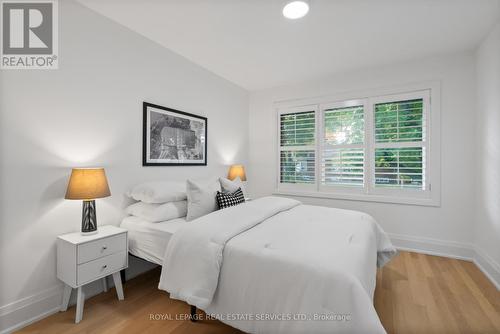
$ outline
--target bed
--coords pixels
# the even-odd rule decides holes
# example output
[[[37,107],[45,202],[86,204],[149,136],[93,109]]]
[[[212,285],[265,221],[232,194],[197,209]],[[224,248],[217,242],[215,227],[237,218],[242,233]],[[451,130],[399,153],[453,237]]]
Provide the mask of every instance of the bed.
[[[186,223],[185,218],[179,218],[163,222],[153,223],[134,216],[129,216],[124,218],[120,226],[128,230],[129,248],[129,253],[135,256],[155,264],[162,265],[167,244],[174,233]]]
[[[377,266],[381,267],[397,253],[386,234],[372,217],[361,212],[306,205],[294,200],[280,197],[266,197],[214,212],[183,225],[171,236],[165,251],[159,288],[169,292],[171,298],[182,300],[205,311],[209,315],[245,332],[258,333],[385,333],[373,305]]]

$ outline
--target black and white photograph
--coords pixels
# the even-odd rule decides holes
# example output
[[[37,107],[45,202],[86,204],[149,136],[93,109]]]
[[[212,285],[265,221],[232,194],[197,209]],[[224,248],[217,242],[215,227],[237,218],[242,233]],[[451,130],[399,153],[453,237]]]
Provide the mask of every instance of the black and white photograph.
[[[207,161],[206,157],[207,133],[207,118],[173,109],[144,102],[143,105],[144,121],[143,142],[143,166],[193,165],[206,165]]]

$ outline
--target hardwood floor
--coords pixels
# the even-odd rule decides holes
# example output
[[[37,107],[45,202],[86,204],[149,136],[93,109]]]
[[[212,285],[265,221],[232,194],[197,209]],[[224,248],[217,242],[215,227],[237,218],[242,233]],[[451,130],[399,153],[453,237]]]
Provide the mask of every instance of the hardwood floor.
[[[474,264],[470,262],[406,252],[401,252],[399,256],[394,259],[377,274],[377,287],[375,295],[375,306],[381,320],[388,333],[500,333],[500,293],[495,287]]]
[[[406,252],[402,252],[377,274],[377,287],[375,295],[375,306],[382,322],[388,333],[500,333],[500,293],[473,263],[438,257]],[[189,313],[189,306],[182,302],[168,299],[168,294],[157,289],[160,271],[156,269],[127,282],[124,287],[126,299],[121,302],[117,301],[114,289],[86,301],[84,317],[80,324],[74,325],[74,306],[66,312],[53,315],[23,329],[18,333],[165,333],[237,333],[238,331],[215,320],[205,320],[195,323],[181,319],[174,319]],[[150,320],[150,316],[163,317],[172,317],[174,320]]]

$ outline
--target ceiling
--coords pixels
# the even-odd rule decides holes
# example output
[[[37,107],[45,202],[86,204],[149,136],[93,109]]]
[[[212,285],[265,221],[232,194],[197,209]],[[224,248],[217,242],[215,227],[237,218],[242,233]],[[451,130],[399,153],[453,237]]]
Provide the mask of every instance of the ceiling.
[[[281,13],[285,1],[278,0],[79,0],[82,4],[154,41],[218,75],[248,90],[257,90],[309,80],[341,72],[430,56],[475,49],[499,18],[500,9],[498,0],[310,0],[310,13],[304,18],[293,21],[284,18]]]

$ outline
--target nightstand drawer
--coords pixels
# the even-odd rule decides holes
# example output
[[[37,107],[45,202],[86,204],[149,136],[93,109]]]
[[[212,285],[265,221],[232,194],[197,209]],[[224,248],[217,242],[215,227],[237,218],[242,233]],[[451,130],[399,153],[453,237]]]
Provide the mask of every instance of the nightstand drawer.
[[[77,270],[78,286],[94,280],[98,278],[115,272],[125,267],[127,263],[127,252],[124,251],[107,256],[79,265],[78,265]]]
[[[80,264],[94,260],[111,254],[127,250],[126,234],[123,233],[118,235],[110,237],[99,239],[78,245],[78,259],[77,263]]]

